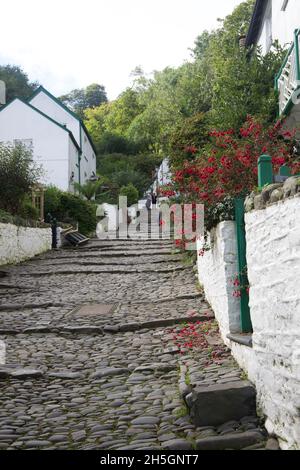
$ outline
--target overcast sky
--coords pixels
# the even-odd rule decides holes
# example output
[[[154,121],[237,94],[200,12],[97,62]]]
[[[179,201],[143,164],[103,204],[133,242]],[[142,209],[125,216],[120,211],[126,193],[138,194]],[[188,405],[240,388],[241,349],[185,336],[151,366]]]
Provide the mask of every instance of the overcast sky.
[[[53,0],[49,1],[35,0],[8,0],[0,4],[0,63],[20,65],[28,74],[31,80],[37,80],[57,96],[79,87],[84,87],[93,82],[103,84],[106,88],[109,99],[115,98],[130,82],[130,72],[139,64],[147,74],[168,66],[176,66],[189,59],[190,55],[188,48],[192,47],[195,39],[203,30],[216,28],[218,18],[225,18],[241,0]]]

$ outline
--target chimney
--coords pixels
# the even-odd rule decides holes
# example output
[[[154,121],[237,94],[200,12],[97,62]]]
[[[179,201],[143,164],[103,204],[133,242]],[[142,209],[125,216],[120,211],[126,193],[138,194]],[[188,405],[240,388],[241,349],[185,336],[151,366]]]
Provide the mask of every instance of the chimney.
[[[0,105],[5,105],[6,103],[6,86],[4,81],[0,80]]]

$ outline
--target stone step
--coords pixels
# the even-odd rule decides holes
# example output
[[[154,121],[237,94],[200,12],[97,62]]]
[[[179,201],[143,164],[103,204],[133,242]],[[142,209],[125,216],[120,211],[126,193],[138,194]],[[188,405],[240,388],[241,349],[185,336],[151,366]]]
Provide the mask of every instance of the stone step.
[[[255,431],[250,431],[239,433],[208,437],[196,441],[196,450],[240,450],[258,443],[262,443],[262,444],[266,441],[266,437],[262,433],[257,430],[253,430]]]
[[[205,385],[194,388],[192,392],[186,396],[186,402],[190,410],[191,421],[198,426],[216,426],[232,420],[239,420],[245,416],[256,416],[256,391],[254,387],[249,381],[240,380],[226,383],[206,386]]]

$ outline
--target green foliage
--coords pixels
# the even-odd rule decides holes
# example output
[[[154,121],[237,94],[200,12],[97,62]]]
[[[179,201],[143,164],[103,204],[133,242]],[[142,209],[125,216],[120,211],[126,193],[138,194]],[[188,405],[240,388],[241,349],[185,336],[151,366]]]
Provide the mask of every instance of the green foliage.
[[[7,223],[25,227],[35,227],[44,228],[49,227],[49,224],[44,223],[37,220],[26,218],[24,218],[18,215],[13,215],[1,209],[0,210],[0,223]]]
[[[221,221],[235,220],[234,198],[230,196],[226,196],[219,202],[212,206],[208,206],[205,211],[205,229],[208,234],[212,228],[216,227]]]
[[[136,187],[139,193],[139,196],[142,196],[144,192],[150,185],[152,183],[155,172],[155,168],[159,166],[161,162],[161,158],[151,154],[127,155],[113,153],[115,154],[104,155],[98,158],[98,170],[105,180],[101,189],[97,195],[97,202],[102,202],[117,203],[120,188],[131,183]]]
[[[25,198],[24,202],[23,203],[19,214],[22,218],[32,220],[38,220],[40,215],[38,209],[32,205],[31,200],[30,202],[29,198]]]
[[[281,65],[285,52],[276,44],[266,56],[262,55],[259,49],[253,51],[251,58],[247,49],[239,45],[239,38],[247,33],[254,5],[254,0],[247,0],[236,7],[232,14],[227,16],[218,30],[211,33],[204,32],[196,41],[194,51],[196,62],[201,63],[208,79],[204,81],[210,85],[210,105],[209,116],[210,124],[219,129],[238,128],[245,120],[248,115],[259,116],[268,123],[276,117],[276,109],[277,103],[273,85],[275,76]]]
[[[175,415],[177,419],[182,418],[188,415],[189,413],[189,411],[186,405],[182,405],[180,408],[176,409]]]
[[[61,222],[73,224],[78,222],[79,226],[79,231],[85,235],[90,235],[95,231],[97,222],[96,215],[96,205],[88,201],[84,200],[80,197],[76,195],[61,191],[57,188],[52,186],[45,191],[45,215],[49,214]]]
[[[74,184],[74,189],[78,191],[80,195],[84,196],[89,202],[93,199],[100,188],[104,180],[100,179],[97,181],[89,181],[82,185],[76,182]]]
[[[98,155],[104,155],[117,153],[121,153],[127,155],[131,155],[139,151],[139,146],[135,144],[126,137],[114,133],[108,132],[104,132],[97,140],[96,148],[97,148]]]
[[[134,70],[132,87],[126,90],[114,101],[85,112],[86,124],[97,146],[100,154],[114,152],[119,152],[128,154],[140,152],[150,152],[161,155],[171,154],[172,163],[176,166],[180,148],[186,145],[194,145],[199,149],[206,139],[206,127],[224,129],[233,128],[237,130],[245,120],[248,114],[262,118],[265,122],[270,122],[275,117],[277,102],[273,87],[274,76],[280,67],[283,56],[283,50],[276,45],[270,53],[264,57],[259,50],[253,51],[251,58],[245,48],[240,46],[239,38],[247,32],[253,10],[254,0],[246,0],[236,7],[232,14],[221,20],[219,28],[211,32],[205,31],[196,39],[191,60],[176,68],[168,67],[159,72],[154,72],[152,79],[146,78],[140,68]]]
[[[42,172],[40,167],[34,163],[31,151],[22,145],[18,145],[14,147],[0,144],[0,208],[15,215],[20,213],[26,195],[30,193],[32,187],[38,182]]]
[[[189,158],[193,158],[193,153],[185,151],[189,147],[194,147],[198,150],[202,149],[203,146],[207,144],[209,140],[207,116],[203,113],[198,113],[191,117],[186,119],[177,126],[170,136],[170,156],[169,161],[173,168],[177,168],[181,166],[184,160]]]
[[[26,99],[30,96],[39,85],[37,82],[30,82],[28,77],[26,73],[18,66],[12,65],[0,65],[0,80],[4,81],[6,85],[6,98],[7,102],[17,97],[21,98]]]
[[[96,84],[94,83],[82,89],[74,89],[69,93],[60,97],[60,99],[64,104],[68,106],[76,113],[82,118],[84,117],[84,111],[89,108],[93,109],[94,108],[101,105],[103,103],[107,102],[107,97],[105,89],[103,85]]]
[[[138,202],[139,194],[138,190],[135,187],[132,183],[129,183],[128,185],[121,187],[120,192],[120,196],[126,196],[127,198],[127,205],[130,206]]]

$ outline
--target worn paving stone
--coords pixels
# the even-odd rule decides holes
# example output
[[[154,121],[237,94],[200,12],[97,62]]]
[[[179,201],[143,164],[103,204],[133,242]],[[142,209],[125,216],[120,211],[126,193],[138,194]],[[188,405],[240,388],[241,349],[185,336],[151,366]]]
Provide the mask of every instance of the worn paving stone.
[[[264,441],[264,436],[259,432],[253,432],[249,431],[249,432],[233,434],[229,434],[225,436],[208,437],[208,438],[197,440],[196,444],[197,446],[197,450],[230,450],[228,449],[238,450],[260,442]]]

